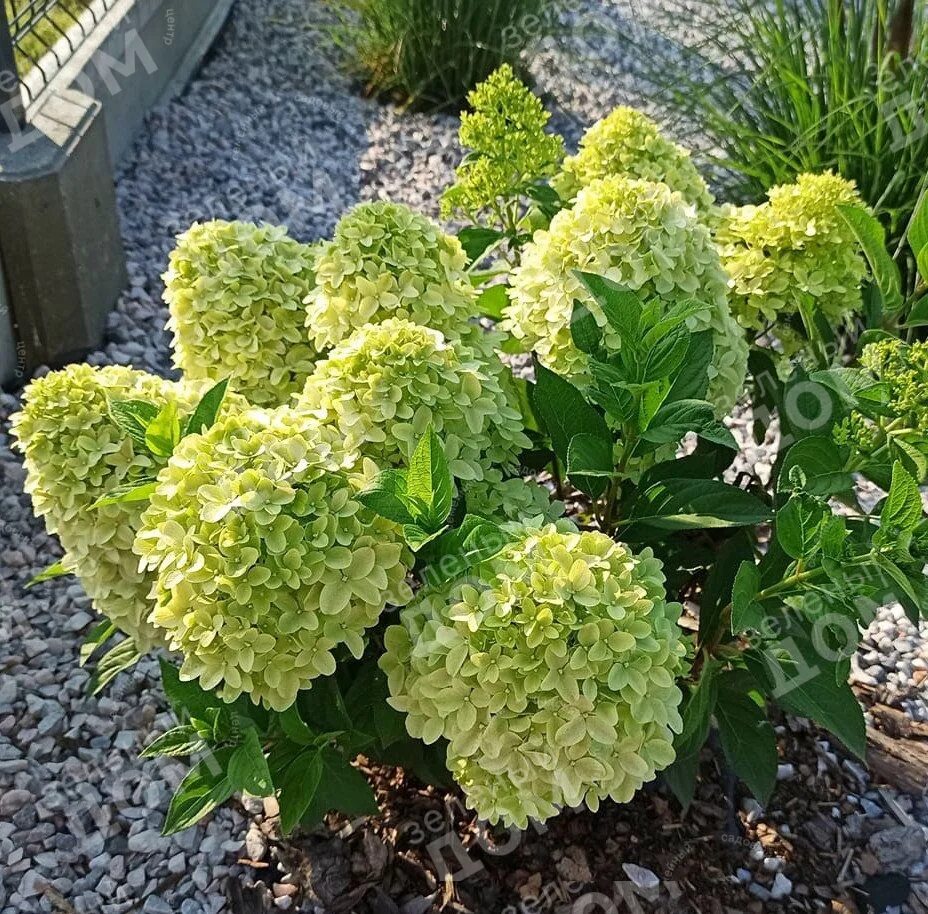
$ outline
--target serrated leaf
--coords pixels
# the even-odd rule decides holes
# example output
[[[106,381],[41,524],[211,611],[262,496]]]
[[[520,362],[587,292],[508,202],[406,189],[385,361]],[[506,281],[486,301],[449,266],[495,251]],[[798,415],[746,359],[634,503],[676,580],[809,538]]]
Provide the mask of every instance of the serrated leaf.
[[[643,345],[646,349],[658,343],[671,331],[681,327],[689,318],[705,312],[709,309],[709,305],[705,302],[692,299],[677,302],[662,312],[658,311],[652,320],[646,321],[645,332],[643,339]],[[659,306],[661,310],[665,305],[661,302]]]
[[[420,439],[409,461],[409,467],[406,477],[406,493],[408,498],[420,501],[427,506],[428,513],[424,518],[416,518],[417,524],[425,528],[428,533],[433,533],[444,524],[451,510],[453,498],[453,481],[441,442],[430,424],[427,430]]]
[[[388,469],[380,472],[372,483],[357,494],[357,500],[380,516],[399,524],[410,524],[414,522],[407,500],[406,474],[398,470]]]
[[[736,487],[712,479],[667,479],[656,483],[639,496],[626,523],[645,523],[661,530],[671,530],[730,527],[760,523],[770,518],[770,510],[754,496]]]
[[[274,789],[271,774],[256,730],[251,726],[244,730],[242,743],[234,749],[229,761],[227,776],[234,790],[246,792],[253,796],[261,797],[273,795]]]
[[[40,583],[74,573],[72,568],[67,567],[65,560],[60,560],[50,565],[29,580],[24,586],[28,589]]]
[[[642,312],[641,302],[637,294],[600,275],[581,271],[574,272],[593,297],[605,316],[608,323],[620,338],[622,344],[636,349],[639,342],[639,324]]]
[[[146,746],[140,754],[140,758],[171,757],[186,757],[197,753],[206,748],[206,744],[194,727],[185,724],[174,728],[161,735]]]
[[[880,528],[888,535],[895,533],[909,533],[917,527],[923,516],[923,504],[917,482],[905,469],[900,460],[893,464],[891,485],[880,515]]]
[[[708,391],[709,383],[709,372],[714,352],[714,343],[711,329],[690,334],[687,352],[680,368],[675,377],[667,398],[668,402],[689,399],[703,399]]]
[[[653,443],[677,443],[689,432],[694,432],[703,439],[737,451],[738,445],[732,434],[720,421],[716,419],[713,406],[704,400],[679,400],[664,404],[656,413],[641,437]]]
[[[907,241],[912,252],[918,258],[920,254],[928,248],[928,190],[923,190],[907,230]],[[926,278],[923,273],[921,278]]]
[[[594,354],[599,351],[602,341],[602,332],[594,316],[587,306],[581,300],[575,300],[572,308],[570,326],[572,340],[577,349],[588,354]]]
[[[223,703],[216,695],[202,688],[196,680],[181,681],[179,669],[162,657],[159,660],[163,690],[176,716],[181,720],[185,717],[198,718],[206,718],[211,710],[222,707]]]
[[[776,536],[779,543],[786,553],[794,559],[799,559],[807,557],[814,553],[818,545],[818,530],[824,516],[824,508],[820,503],[811,497],[795,493],[776,514]]]
[[[447,531],[447,525],[444,525],[437,530],[433,531],[429,531],[416,524],[408,524],[403,526],[403,531],[404,537],[408,545],[414,552],[418,552],[430,543],[434,541]]]
[[[842,449],[830,438],[823,436],[811,436],[800,440],[793,444],[786,453],[778,475],[778,491],[791,491],[794,487],[790,480],[790,471],[795,467],[799,467],[805,475],[804,491],[812,495],[826,496],[850,491],[853,486],[853,478],[850,472],[845,469],[846,457]]]
[[[132,639],[126,638],[100,657],[88,681],[87,687],[89,695],[97,695],[119,674],[133,666],[141,659],[142,653],[137,647]]]
[[[809,376],[809,380],[823,385],[836,394],[846,406],[856,409],[880,409],[889,403],[890,395],[888,385],[873,378],[870,374],[859,369],[841,367],[814,372]],[[861,348],[865,345],[861,341]]]
[[[301,818],[301,824],[306,828],[319,825],[326,813],[333,810],[349,817],[376,815],[379,810],[373,790],[364,775],[335,750],[328,747],[322,751],[321,758],[322,771],[320,780],[324,788],[317,791]]]
[[[590,398],[604,409],[606,413],[618,421],[623,423],[635,418],[636,403],[634,395],[628,388],[628,381],[623,372],[618,366],[593,360],[589,366],[593,381],[589,391]]]
[[[209,428],[214,424],[225,397],[230,379],[226,378],[213,386],[204,394],[193,412],[188,418],[184,426],[183,435],[198,434]]]
[[[672,383],[668,377],[646,385],[642,389],[639,402],[638,423],[640,432],[646,431],[668,396]]]
[[[766,716],[764,708],[733,683],[731,688],[726,686],[727,676],[721,680],[715,711],[721,745],[726,758],[733,771],[748,787],[759,802],[766,805],[776,782],[778,759],[775,733]]]
[[[93,510],[117,504],[128,504],[148,501],[157,488],[157,481],[152,479],[145,479],[145,481],[137,481],[133,483],[115,487],[106,495],[96,500],[89,508]]]
[[[298,745],[307,746],[316,744],[316,736],[304,721],[296,703],[278,714],[278,719],[282,729],[287,738]]]
[[[162,835],[169,835],[190,827],[219,806],[232,796],[234,789],[226,775],[226,770],[233,750],[223,749],[211,754],[199,762],[185,777],[172,798],[162,829]]]
[[[760,589],[760,572],[754,561],[744,561],[740,565],[732,587],[731,614],[731,632],[736,635],[749,629],[758,630],[763,622],[764,614],[763,608],[755,599]]]
[[[161,409],[157,415],[149,424],[145,433],[145,443],[150,452],[155,455],[164,458],[170,457],[181,436],[181,427],[175,403],[168,403]]]
[[[685,326],[676,326],[644,349],[642,358],[639,364],[639,372],[637,380],[642,383],[652,382],[674,377],[684,360],[690,343],[689,333]]]
[[[474,263],[481,259],[489,248],[504,237],[504,234],[500,231],[480,226],[470,226],[461,230],[457,236],[466,254],[468,263]]]
[[[474,565],[495,555],[506,545],[510,538],[497,523],[472,514],[467,514],[458,527],[445,533],[431,544],[427,553],[428,566],[422,572],[423,582],[429,586],[434,586],[463,575]]]
[[[476,301],[476,309],[479,314],[493,320],[498,320],[502,318],[504,309],[509,305],[508,287],[503,284],[495,284],[482,290]]]
[[[533,409],[550,437],[554,452],[566,467],[570,442],[576,435],[589,434],[611,444],[612,436],[602,415],[585,400],[582,393],[569,382],[543,366],[535,359],[536,384],[532,390]]]
[[[862,247],[881,297],[884,310],[890,315],[901,309],[904,302],[901,289],[901,280],[899,270],[886,248],[885,231],[879,221],[862,207],[848,204],[838,204],[837,209],[854,233]]]
[[[287,836],[305,815],[319,788],[323,768],[320,749],[306,749],[296,757],[288,766],[281,780],[278,800],[280,809],[280,826],[283,834]]]
[[[589,434],[578,434],[573,437],[568,446],[566,469],[571,481],[582,491],[594,498],[598,498],[605,490],[614,472],[612,443],[607,439]]]
[[[720,668],[718,662],[710,659],[703,667],[699,680],[694,686],[690,686],[681,714],[683,725],[681,732],[674,741],[674,748],[680,754],[684,755],[699,751],[707,738],[717,696],[717,679]]]
[[[158,414],[159,408],[155,404],[139,399],[109,399],[108,403],[110,416],[119,428],[135,443],[147,449],[146,438],[146,431],[149,425]]]
[[[915,302],[911,309],[903,326],[907,328],[914,328],[928,326],[928,295],[923,295],[920,299]]]

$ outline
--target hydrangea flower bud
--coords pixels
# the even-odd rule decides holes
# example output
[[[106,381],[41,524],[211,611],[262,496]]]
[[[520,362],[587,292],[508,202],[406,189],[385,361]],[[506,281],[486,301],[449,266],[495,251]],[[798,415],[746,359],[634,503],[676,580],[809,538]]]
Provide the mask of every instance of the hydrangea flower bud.
[[[444,589],[423,591],[400,615],[400,624],[387,629],[381,666],[387,674],[392,706],[406,714],[408,732],[430,744],[443,737],[448,741],[447,764],[481,818],[525,828],[528,819],[545,820],[562,808],[584,802],[594,811],[605,796],[624,803],[659,770],[674,761],[673,734],[683,727],[678,710],[682,695],[674,680],[682,671],[684,650],[678,624],[681,605],[666,602],[661,564],[647,548],[637,555],[599,532],[580,532],[563,520],[558,525],[510,525],[511,542],[499,553]]]
[[[164,275],[164,298],[170,309],[168,327],[174,334],[174,363],[189,379],[231,380],[230,387],[258,406],[273,406],[286,403],[303,385],[318,355],[305,339],[305,299],[314,286],[314,248],[291,239],[281,227],[218,220],[195,224],[179,237]]]
[[[861,204],[861,199],[853,182],[832,173],[799,175],[795,183],[770,188],[767,201],[757,206],[724,207],[716,237],[724,266],[730,278],[732,308],[741,325],[757,332],[776,322],[772,331],[793,348],[797,345],[783,323],[798,312],[804,297],[832,323],[840,322],[862,308],[861,282],[867,270],[854,234],[837,209],[838,204]]]
[[[74,570],[95,608],[135,641],[142,651],[164,642],[162,637],[147,621],[151,578],[140,571],[132,547],[144,504],[124,502],[91,509],[91,505],[117,488],[154,474],[164,462],[133,441],[111,418],[109,400],[143,399],[160,406],[173,402],[181,413],[190,413],[209,384],[177,384],[121,365],[96,368],[86,364],[74,364],[33,381],[23,393],[23,410],[12,417],[12,429],[25,458],[26,490],[31,496],[36,515],[44,518],[48,533],[57,534],[65,553],[65,564]]]
[[[452,337],[466,332],[469,318],[475,313],[476,292],[465,272],[466,256],[459,241],[404,205],[380,201],[360,204],[342,217],[336,227],[333,239],[323,246],[316,263],[317,286],[308,296],[306,325],[311,340],[319,351],[334,347],[366,323],[378,323],[392,316],[435,328]]]
[[[459,339],[446,339],[440,331],[404,320],[392,319],[362,327],[318,364],[296,404],[297,411],[338,430],[347,451],[355,451],[384,468],[405,465],[430,422],[441,440],[453,475],[462,480],[501,479],[498,469],[516,469],[518,453],[530,443],[524,431],[520,412],[505,384],[505,368],[496,356]]]
[[[339,456],[326,430],[300,424],[287,409],[269,413],[256,410],[232,417],[203,434],[183,439],[161,474],[134,545],[143,568],[155,573],[153,623],[164,631],[171,648],[183,654],[182,678],[195,679],[230,703],[242,694],[275,710],[286,709],[312,680],[335,671],[334,648],[344,644],[356,658],[364,651],[363,631],[375,624],[387,602],[402,604],[412,595],[405,579],[410,559],[397,526],[373,514],[355,498],[356,488],[343,473],[332,472]]]
[[[596,180],[617,175],[664,183],[703,213],[709,213],[714,202],[706,184],[693,163],[689,151],[665,137],[655,123],[643,113],[630,107],[620,106],[590,127],[580,140],[577,154],[566,159],[560,173],[552,180],[552,186],[564,200],[573,200],[579,191]]]
[[[714,345],[708,396],[722,416],[728,412],[742,392],[749,348],[729,309],[726,292],[726,277],[708,231],[680,195],[662,184],[619,176],[593,182],[579,192],[575,206],[556,215],[547,231],[538,231],[524,249],[521,265],[513,271],[510,301],[501,326],[535,352],[545,366],[582,386],[587,381],[587,356],[574,345],[569,328],[575,299],[585,302],[604,331],[605,348],[617,350],[620,338],[608,328],[605,315],[574,273],[578,270],[603,275],[646,298],[657,298],[668,303],[694,299],[707,303],[709,309],[688,319],[691,331],[712,330]]]

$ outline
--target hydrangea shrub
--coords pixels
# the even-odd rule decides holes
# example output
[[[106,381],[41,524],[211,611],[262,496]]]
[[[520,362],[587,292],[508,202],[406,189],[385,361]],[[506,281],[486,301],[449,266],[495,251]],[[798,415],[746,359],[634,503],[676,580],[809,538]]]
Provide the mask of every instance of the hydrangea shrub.
[[[543,365],[582,385],[588,377],[588,359],[572,339],[571,321],[575,299],[585,302],[604,331],[606,348],[619,349],[619,336],[609,328],[605,314],[585,288],[576,271],[599,274],[647,299],[656,299],[668,306],[687,300],[703,301],[708,308],[688,321],[691,331],[711,330],[714,347],[709,397],[721,414],[727,413],[742,393],[749,349],[730,311],[726,291],[726,277],[708,231],[679,195],[663,184],[620,176],[595,181],[580,191],[574,206],[555,215],[548,230],[539,231],[524,249],[521,264],[513,271],[510,303],[504,313],[503,328],[536,354]]]
[[[355,497],[357,489],[337,469],[331,445],[317,429],[300,424],[286,408],[283,413],[249,412],[231,417],[203,434],[183,441],[159,475],[158,487],[142,517],[134,547],[142,558],[141,567],[154,575],[152,620],[172,649],[182,653],[181,677],[198,680],[204,689],[214,689],[228,703],[245,694],[275,710],[291,707],[300,689],[335,670],[334,650],[342,644],[357,658],[364,652],[364,632],[376,622],[388,600],[399,605],[408,599],[406,550],[396,526],[373,516]]]
[[[281,405],[302,388],[314,365],[318,352],[305,340],[305,307],[303,303],[315,286],[313,247],[291,239],[282,227],[215,220],[196,224],[179,236],[166,272],[164,298],[170,309],[168,327],[173,333],[174,364],[190,379],[231,380],[232,388],[259,406]]]
[[[704,214],[708,214],[713,207],[714,199],[692,160],[689,151],[665,137],[655,123],[643,113],[630,107],[620,106],[590,127],[580,139],[578,153],[566,158],[560,171],[552,180],[552,186],[564,200],[574,200],[581,189],[600,179],[621,175],[633,178],[664,183]]]
[[[430,743],[443,736],[448,742],[448,766],[482,819],[526,828],[529,818],[544,821],[563,807],[585,803],[594,811],[605,797],[626,803],[641,785],[674,760],[673,733],[683,726],[678,709],[682,694],[675,684],[684,653],[677,624],[681,605],[666,602],[661,566],[649,549],[637,555],[602,533],[577,531],[568,525],[524,526],[513,531],[511,543],[469,577],[442,591],[427,590],[401,613],[401,625],[388,628],[382,665],[388,674],[392,705],[405,713],[409,733]]]
[[[383,467],[402,465],[411,455],[416,443],[430,424],[440,436],[453,474],[463,480],[480,480],[502,469],[516,469],[519,451],[530,443],[523,431],[521,415],[503,381],[500,363],[496,356],[459,339],[447,339],[439,330],[393,318],[362,327],[321,361],[297,401],[296,410],[337,430],[347,448]]]
[[[320,351],[331,349],[367,323],[379,323],[391,317],[429,326],[451,336],[459,336],[469,329],[468,319],[475,315],[476,292],[465,273],[466,256],[460,242],[425,217],[400,204],[385,202],[361,203],[339,220],[333,239],[322,246],[315,265],[317,284],[307,297],[306,327],[313,345]]]

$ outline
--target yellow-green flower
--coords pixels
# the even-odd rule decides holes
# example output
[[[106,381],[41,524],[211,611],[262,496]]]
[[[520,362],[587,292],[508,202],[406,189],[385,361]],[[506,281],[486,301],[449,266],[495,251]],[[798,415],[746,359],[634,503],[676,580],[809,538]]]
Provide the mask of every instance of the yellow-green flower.
[[[287,409],[269,413],[255,410],[230,418],[201,435],[183,440],[162,472],[134,545],[143,566],[154,574],[152,623],[163,630],[171,648],[183,654],[182,678],[195,679],[230,702],[243,694],[278,711],[291,706],[299,690],[335,670],[334,649],[343,644],[357,658],[364,650],[363,632],[374,624],[387,603],[402,604],[411,596],[405,580],[409,559],[397,526],[374,515],[355,498],[357,487],[336,469],[343,458],[327,431],[299,421]]]
[[[316,286],[307,298],[306,326],[311,340],[320,351],[336,346],[364,324],[378,323],[392,316],[435,328],[450,336],[458,336],[469,330],[469,317],[476,315],[476,292],[465,272],[466,256],[460,242],[423,216],[402,205],[386,202],[371,202],[358,205],[339,220],[332,240],[323,245],[316,263]]]
[[[835,325],[862,308],[861,282],[867,270],[854,234],[837,210],[838,205],[862,203],[854,183],[832,173],[799,175],[795,183],[770,188],[767,201],[757,206],[724,207],[716,236],[724,266],[730,278],[732,309],[742,326],[756,332],[770,328],[792,350],[798,345],[784,322],[798,314],[803,299]]]
[[[701,213],[709,213],[714,202],[706,184],[693,163],[689,151],[665,137],[655,123],[643,113],[630,107],[620,106],[588,129],[581,139],[577,154],[566,159],[560,172],[552,181],[552,186],[564,200],[573,200],[579,191],[596,180],[617,175],[664,183],[679,193],[687,203],[695,205]]]
[[[462,486],[467,512],[493,520],[513,522],[540,517],[546,522],[554,521],[563,515],[565,508],[564,503],[553,499],[547,488],[537,482],[517,477],[501,480],[487,480],[470,482]]]
[[[523,195],[529,187],[555,172],[565,153],[561,137],[544,132],[550,116],[536,96],[517,78],[509,65],[505,63],[467,96],[472,111],[462,113],[459,134],[460,144],[468,153],[457,169],[455,183],[444,192],[441,201],[442,216],[447,219],[461,214],[475,222],[484,214],[501,227],[508,227],[512,219],[506,210]]]
[[[678,709],[682,694],[674,682],[682,670],[684,650],[679,633],[680,604],[666,602],[661,564],[648,548],[637,555],[600,532],[579,532],[564,520],[557,525],[510,525],[511,543],[467,577],[438,590],[425,590],[400,615],[400,624],[387,629],[381,666],[387,672],[392,706],[406,714],[408,732],[430,744],[443,737],[448,740],[447,765],[481,818],[525,828],[529,819],[544,821],[564,807],[586,803],[593,811],[606,796],[623,803],[674,759],[673,734],[683,727]]]
[[[36,515],[44,518],[47,530],[59,537],[68,567],[75,571],[95,609],[132,638],[143,651],[163,642],[163,638],[146,620],[152,608],[148,595],[153,579],[139,570],[132,546],[144,504],[118,503],[91,509],[91,505],[116,489],[154,475],[165,462],[131,439],[110,415],[110,400],[141,399],[162,407],[173,403],[181,414],[189,413],[209,386],[202,383],[179,384],[119,365],[97,368],[85,364],[74,364],[32,382],[23,394],[23,409],[11,419],[18,447],[25,456],[26,484]]]
[[[706,303],[709,309],[688,319],[692,332],[711,329],[714,343],[708,398],[722,415],[729,411],[742,392],[749,348],[729,308],[726,292],[726,277],[708,231],[680,195],[663,184],[620,176],[595,181],[580,191],[574,206],[555,215],[548,230],[535,232],[533,241],[524,248],[521,265],[513,271],[510,301],[501,326],[535,352],[545,366],[582,386],[588,381],[588,357],[574,345],[569,327],[575,299],[585,302],[603,330],[606,349],[618,350],[619,338],[607,325],[605,315],[574,273],[579,270],[602,275],[648,299],[657,299],[670,304],[693,299]]]
[[[195,225],[178,237],[166,274],[164,298],[170,309],[168,328],[174,332],[174,363],[189,379],[231,379],[230,387],[256,405],[271,406],[286,403],[303,385],[318,355],[305,339],[305,299],[314,286],[314,248],[291,239],[281,227],[217,220]]]
[[[462,480],[500,479],[499,470],[515,470],[519,452],[531,443],[523,431],[522,417],[505,377],[506,368],[492,352],[459,339],[448,339],[437,330],[403,320],[391,319],[362,327],[321,361],[295,404],[298,412],[337,430],[345,449],[371,459],[382,468],[404,466],[430,423],[441,440],[453,475]]]

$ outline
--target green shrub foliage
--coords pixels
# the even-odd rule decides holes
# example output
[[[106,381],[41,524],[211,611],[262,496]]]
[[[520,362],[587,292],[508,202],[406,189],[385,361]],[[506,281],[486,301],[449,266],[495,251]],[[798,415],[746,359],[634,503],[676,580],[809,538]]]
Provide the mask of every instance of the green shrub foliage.
[[[268,227],[212,222],[183,235],[167,277],[182,381],[171,382],[123,367],[72,366],[31,383],[13,425],[35,511],[60,539],[65,555],[37,579],[75,572],[103,618],[80,652],[85,662],[119,630],[127,636],[96,661],[92,685],[97,691],[147,649],[162,648],[162,682],[179,724],[150,743],[144,754],[200,757],[178,789],[164,824],[168,833],[191,825],[238,791],[279,798],[281,831],[317,824],[331,805],[350,816],[376,813],[375,797],[353,759],[400,765],[431,785],[458,786],[479,817],[521,827],[574,806],[626,801],[658,774],[685,808],[692,798],[708,743],[762,803],[775,787],[779,755],[767,706],[812,719],[858,756],[866,749],[865,719],[848,682],[851,656],[879,606],[897,601],[915,623],[927,615],[928,526],[919,487],[928,477],[927,345],[917,338],[928,322],[928,203],[916,206],[903,243],[887,250],[883,229],[848,182],[830,173],[802,175],[752,208],[715,207],[689,157],[643,117],[623,108],[593,127],[557,173],[561,150],[540,103],[506,69],[475,92],[462,132],[471,152],[445,202],[470,222],[454,237],[399,204],[365,203],[346,214],[317,254]],[[756,434],[775,418],[780,430],[772,480],[729,469],[740,447],[728,420],[739,397],[752,408]],[[858,498],[859,477],[886,493],[876,504]],[[692,600],[699,622],[681,625],[681,594]]]

